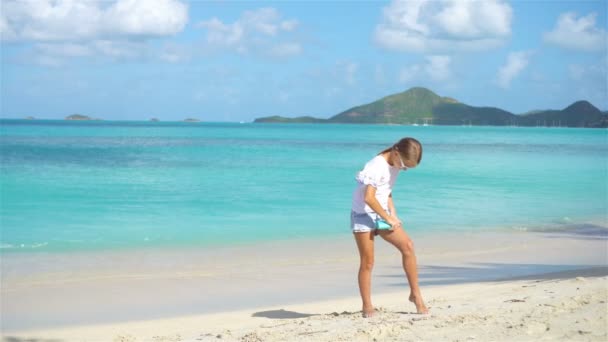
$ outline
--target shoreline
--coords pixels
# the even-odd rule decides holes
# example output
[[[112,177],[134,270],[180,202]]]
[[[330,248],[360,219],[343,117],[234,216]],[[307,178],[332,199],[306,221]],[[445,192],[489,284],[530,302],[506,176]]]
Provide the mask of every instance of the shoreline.
[[[346,228],[341,232],[333,232],[320,238],[313,236],[293,236],[289,238],[273,238],[245,241],[225,241],[221,243],[201,243],[166,245],[147,245],[143,244],[115,247],[105,246],[91,249],[79,248],[60,250],[55,249],[47,250],[37,249],[47,245],[47,243],[38,243],[33,246],[22,247],[3,243],[0,247],[0,257],[10,257],[16,255],[74,255],[115,254],[135,252],[176,252],[205,250],[218,251],[235,248],[252,248],[259,246],[296,243],[316,243],[320,241],[350,238],[350,230]],[[529,225],[496,226],[484,227],[484,229],[459,227],[449,231],[434,228],[428,229],[406,230],[412,237],[417,236],[428,238],[437,238],[441,235],[455,233],[459,234],[533,232],[540,233],[551,233],[577,235],[598,235],[608,237],[608,216],[585,217],[554,219],[549,221],[537,222]]]
[[[154,320],[195,315],[205,315],[253,308],[333,300],[358,296],[356,277],[358,266],[358,254],[351,235],[339,239],[310,241],[270,242],[261,245],[228,247],[209,250],[140,251],[95,253],[72,255],[15,254],[2,260],[2,333],[114,323],[136,320]],[[570,234],[513,231],[509,232],[445,233],[441,236],[411,234],[416,246],[422,290],[443,286],[458,286],[473,283],[481,284],[500,280],[608,266],[607,237]],[[376,260],[372,283],[374,296],[408,290],[398,251],[379,238],[376,242]]]

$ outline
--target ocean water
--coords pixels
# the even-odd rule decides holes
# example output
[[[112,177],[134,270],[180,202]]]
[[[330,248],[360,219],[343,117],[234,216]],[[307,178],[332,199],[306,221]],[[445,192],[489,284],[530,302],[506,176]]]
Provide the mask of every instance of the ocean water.
[[[407,230],[414,232],[472,231],[498,229],[530,229],[572,224],[589,220],[604,222],[608,221],[608,131],[603,129],[484,127],[219,123],[29,120],[2,119],[0,123],[0,253],[31,251],[59,252],[143,248],[203,247],[288,239],[332,237],[349,233],[351,195],[355,185],[354,176],[370,158],[402,137],[413,136],[423,144],[424,155],[420,167],[401,173],[394,190],[396,206]]]

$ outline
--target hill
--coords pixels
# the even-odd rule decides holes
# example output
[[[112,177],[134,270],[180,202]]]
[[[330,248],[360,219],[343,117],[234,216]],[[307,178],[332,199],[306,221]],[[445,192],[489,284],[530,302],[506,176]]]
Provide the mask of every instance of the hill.
[[[340,113],[328,119],[320,119],[308,116],[295,118],[289,118],[278,116],[259,118],[253,122],[260,123],[355,123],[378,124],[417,124],[426,123],[438,125],[449,125],[544,126],[591,127],[608,127],[608,114],[602,112],[590,103],[586,101],[578,101],[562,110],[535,110],[522,115],[517,115],[496,107],[477,107],[468,105],[448,97],[441,97],[427,88],[415,87],[404,92],[387,96],[371,103],[354,107]]]
[[[555,126],[578,127],[608,127],[608,116],[590,103],[586,101],[578,101],[562,110],[550,110],[540,111],[525,115],[519,116],[519,125],[526,126]]]
[[[433,111],[434,107],[444,104],[454,104],[459,103],[455,99],[441,97],[428,89],[419,87],[415,87],[404,92],[388,96],[374,102],[365,105],[354,107],[336,115],[327,121],[332,122],[365,123],[383,123],[387,124],[394,123],[400,124],[415,123],[427,119],[433,118]]]
[[[508,125],[513,125],[516,118],[514,114],[498,108],[490,107],[475,107],[460,103],[445,103],[437,105],[433,109],[433,124],[442,125],[493,125],[497,126]]]

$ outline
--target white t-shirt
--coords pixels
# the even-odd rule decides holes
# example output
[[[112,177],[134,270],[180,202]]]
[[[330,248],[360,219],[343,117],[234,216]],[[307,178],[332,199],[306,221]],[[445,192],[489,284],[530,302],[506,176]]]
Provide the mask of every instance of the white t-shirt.
[[[388,210],[388,199],[393,187],[399,173],[399,168],[391,166],[381,155],[378,155],[366,163],[364,169],[358,172],[355,178],[357,182],[357,186],[353,193],[352,204],[352,210],[358,213],[374,213],[374,210],[366,204],[364,198],[366,185],[370,185],[376,188],[376,198],[384,210]]]

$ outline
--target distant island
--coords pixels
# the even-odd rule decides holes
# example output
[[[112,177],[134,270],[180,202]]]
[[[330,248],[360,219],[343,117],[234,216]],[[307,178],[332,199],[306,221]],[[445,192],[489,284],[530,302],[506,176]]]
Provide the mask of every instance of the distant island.
[[[194,118],[188,118],[183,120],[185,122],[200,122],[201,120]]]
[[[85,115],[75,114],[65,117],[65,120],[99,120],[101,119],[92,118]]]
[[[561,110],[535,110],[519,115],[494,107],[476,107],[465,104],[449,97],[442,97],[428,89],[420,87],[414,87],[404,92],[388,96],[368,104],[357,106],[342,112],[327,119],[316,118],[309,116],[290,118],[279,116],[262,117],[255,119],[253,123],[349,123],[372,124],[427,125],[481,125],[504,126],[536,126],[608,128],[608,112],[602,112],[590,103],[586,101],[578,101]]]
[[[156,118],[152,118],[148,121],[157,122],[160,120]]]
[[[288,118],[279,116],[269,116],[271,117],[258,118],[253,122],[260,123],[322,123],[328,121],[325,119],[320,119],[309,116],[304,116],[292,118]]]

